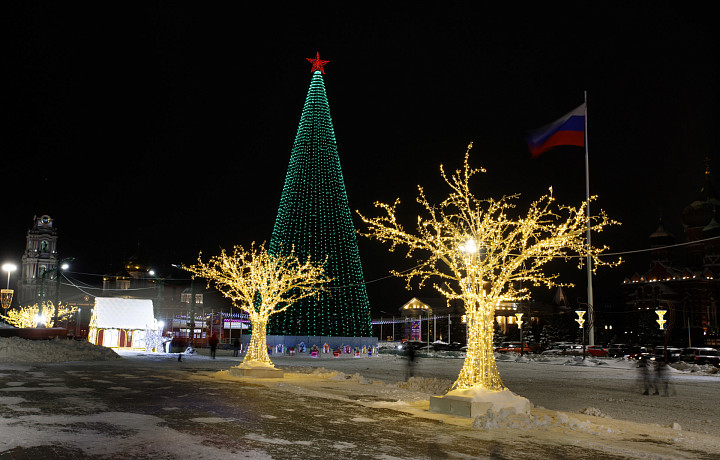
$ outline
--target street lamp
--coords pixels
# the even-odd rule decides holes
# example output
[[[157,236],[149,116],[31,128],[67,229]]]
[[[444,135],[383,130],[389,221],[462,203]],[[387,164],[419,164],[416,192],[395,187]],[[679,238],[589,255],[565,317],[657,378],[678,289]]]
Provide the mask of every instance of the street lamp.
[[[520,340],[521,356],[523,356],[523,347],[524,349],[522,327],[523,323],[522,319],[523,313],[515,313],[515,315],[517,319],[517,324],[519,329],[520,335]]]
[[[188,345],[191,346],[194,340],[195,330],[195,310],[196,304],[194,282],[195,277],[191,275],[190,282],[190,287],[189,310],[190,317],[189,332],[189,340]],[[181,270],[187,270],[180,265],[174,264],[170,264],[174,267]],[[242,316],[241,318],[241,335],[242,333]]]
[[[586,312],[581,310],[576,310],[575,312],[578,316],[578,318],[574,321],[578,322],[579,326],[583,331],[582,345],[583,347],[583,361],[585,358],[585,330],[584,325],[585,321],[584,316]]]
[[[659,310],[655,310],[655,312],[658,316],[658,318],[656,321],[659,325],[660,330],[664,330],[664,326],[666,322],[666,321],[663,316],[667,313],[667,310],[661,310],[657,309]]]
[[[3,309],[7,310],[11,305],[14,291],[9,288],[10,282],[10,278],[11,272],[15,271],[18,268],[13,264],[9,263],[5,263],[1,268],[8,273],[7,289],[1,289],[2,299],[2,305]]]
[[[56,287],[53,320],[53,327],[56,327],[58,318],[58,313],[60,294],[60,287],[61,285],[60,280],[62,275],[60,270],[67,270],[69,267],[69,263],[75,261],[74,257],[61,259],[56,267],[42,272],[41,281],[41,291],[43,303],[45,299],[45,290],[44,285],[46,276],[51,272],[56,272]]]
[[[154,315],[155,317],[160,316],[160,304],[163,293],[164,282],[165,278],[160,278],[162,277],[157,276],[155,271],[151,269],[148,273],[150,275],[156,280],[157,286],[157,297],[156,304],[154,310],[155,310]]]

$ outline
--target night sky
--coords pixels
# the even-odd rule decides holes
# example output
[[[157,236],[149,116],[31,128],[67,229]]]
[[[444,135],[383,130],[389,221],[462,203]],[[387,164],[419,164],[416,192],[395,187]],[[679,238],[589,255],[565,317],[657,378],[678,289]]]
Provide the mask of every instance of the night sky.
[[[475,189],[479,197],[522,193],[521,204],[541,196],[551,184],[560,203],[578,205],[585,197],[584,150],[576,147],[560,147],[532,161],[524,140],[526,132],[551,122],[580,105],[587,89],[591,193],[599,195],[598,205],[624,224],[595,238],[616,251],[644,250],[662,215],[667,228],[682,241],[681,211],[699,194],[707,156],[714,171],[719,171],[717,133],[718,65],[716,25],[704,9],[671,2],[557,2],[528,10],[524,2],[495,6],[420,6],[415,2],[362,3],[355,11],[334,3],[301,2],[291,10],[277,5],[262,12],[254,3],[222,7],[202,3],[148,2],[70,6],[56,2],[7,2],[1,7],[0,142],[4,188],[0,258],[19,264],[33,215],[50,214],[58,230],[60,257],[77,257],[71,271],[93,275],[119,271],[126,258],[137,254],[158,271],[166,274],[171,263],[193,263],[199,251],[212,256],[220,249],[270,240],[290,153],[311,76],[307,57],[327,58],[325,81],[351,208],[374,216],[373,202],[402,198],[409,225],[414,221],[416,187],[419,183],[439,202],[445,195],[438,166],[460,167],[467,144],[474,141],[471,162],[488,170]],[[392,311],[417,293],[406,292],[400,279],[376,281],[407,262],[376,242],[360,238],[360,248],[373,312]],[[600,271],[595,284],[595,304],[617,302],[621,279],[648,267],[648,254],[639,254],[617,269]],[[584,273],[570,265],[564,279],[581,283],[570,298],[585,297]],[[552,297],[552,292],[540,291],[537,298]]]

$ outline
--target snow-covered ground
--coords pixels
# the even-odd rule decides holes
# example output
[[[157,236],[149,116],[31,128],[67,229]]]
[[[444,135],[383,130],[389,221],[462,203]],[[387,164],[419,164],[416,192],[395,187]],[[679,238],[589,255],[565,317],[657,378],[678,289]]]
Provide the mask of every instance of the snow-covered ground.
[[[382,353],[377,356],[357,358],[323,355],[319,358],[272,356],[274,363],[286,371],[283,379],[253,380],[253,386],[262,385],[277,393],[292,395],[298,400],[309,397],[353,403],[358,407],[387,410],[422,420],[442,421],[432,429],[447,426],[447,449],[489,439],[513,445],[519,441],[551,450],[576,446],[603,453],[612,458],[712,458],[720,449],[720,390],[720,375],[715,368],[679,365],[669,370],[670,396],[642,396],[638,380],[640,374],[635,362],[618,359],[608,359],[505,355],[497,355],[498,367],[504,382],[510,390],[530,400],[535,406],[528,415],[495,414],[469,419],[428,412],[429,395],[445,394],[463,363],[459,353],[420,354],[413,370],[415,377],[406,380],[407,360],[393,353]],[[31,388],[25,381],[59,365],[34,364],[89,360],[88,367],[110,363],[122,367],[129,376],[132,367],[148,369],[160,378],[178,372],[177,355],[131,352],[116,352],[84,342],[68,341],[30,341],[0,338],[0,412],[19,416],[0,420],[0,454],[13,448],[37,445],[38,437],[84,449],[76,431],[57,429],[67,417],[41,418],[42,408],[31,407],[28,390],[63,392],[50,384]],[[240,363],[242,358],[232,358],[231,351],[219,350],[217,360],[210,360],[204,349],[195,354],[183,356],[182,368],[203,385],[236,385],[249,380],[230,376],[227,369]],[[138,446],[161,421],[132,412],[132,403],[128,402],[128,411],[120,418],[125,433],[136,432]],[[201,448],[202,440],[178,435],[170,451],[175,454],[192,453],[198,458],[225,458],[223,451]],[[87,387],[82,395],[69,388],[62,401],[85,406],[92,413],[94,403],[102,414],[103,403],[91,397]],[[113,380],[83,375],[80,371],[68,371],[81,378],[96,382],[106,381],[110,391],[133,393],[127,386]],[[188,415],[197,424],[223,423],[227,420],[222,417]],[[375,412],[365,412],[355,422],[371,423]],[[102,443],[93,442],[89,453],[102,453]],[[178,417],[183,408],[174,406],[164,409]],[[99,415],[93,414],[85,423],[96,423]],[[275,444],[290,445],[288,440],[274,439]],[[388,420],[387,412],[377,412],[379,419]],[[262,449],[248,458],[263,457]],[[328,418],[339,417],[343,414],[327,413]],[[154,435],[168,437],[167,430]],[[255,432],[253,440],[264,439]],[[385,458],[405,458],[387,454]]]

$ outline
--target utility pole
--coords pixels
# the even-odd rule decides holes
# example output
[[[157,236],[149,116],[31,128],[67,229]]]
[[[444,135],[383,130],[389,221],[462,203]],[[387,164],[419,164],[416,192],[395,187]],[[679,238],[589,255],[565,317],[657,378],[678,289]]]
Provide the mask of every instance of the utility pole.
[[[190,309],[190,343],[188,344],[192,345],[194,339],[195,329],[195,296],[194,281],[194,277],[191,280],[191,284],[190,303],[189,301]]]

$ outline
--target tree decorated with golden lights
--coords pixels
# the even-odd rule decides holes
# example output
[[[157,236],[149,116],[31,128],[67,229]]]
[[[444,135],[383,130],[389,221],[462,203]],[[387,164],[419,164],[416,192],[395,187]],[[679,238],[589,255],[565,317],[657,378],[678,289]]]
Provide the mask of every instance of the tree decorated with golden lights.
[[[441,175],[452,192],[439,205],[431,204],[420,186],[417,200],[424,212],[417,219],[415,231],[407,231],[397,219],[398,199],[393,205],[374,203],[384,211],[380,217],[370,218],[360,215],[369,228],[365,236],[390,244],[390,252],[401,246],[407,250],[406,256],[418,263],[412,270],[391,273],[406,280],[408,289],[415,281],[421,288],[428,282],[449,301],[457,299],[464,303],[468,333],[467,354],[458,378],[452,389],[466,389],[477,387],[497,391],[505,389],[497,369],[493,352],[493,321],[496,307],[503,301],[518,301],[530,298],[530,286],[559,287],[558,274],[546,274],[542,267],[553,259],[576,259],[580,268],[589,252],[595,266],[608,265],[597,257],[608,247],[587,248],[586,229],[597,232],[615,223],[602,212],[596,216],[586,216],[586,201],[578,207],[557,205],[551,192],[533,202],[525,214],[518,213],[516,202],[519,195],[480,199],[473,195],[470,184],[472,177],[486,170],[470,168],[468,161],[471,144],[466,152],[463,168],[448,176],[441,164]]]
[[[0,314],[0,317],[9,324],[19,328],[34,328],[41,324],[50,328],[54,327],[54,322],[55,310],[54,305],[50,300],[39,305],[37,304],[7,311],[6,315]],[[71,307],[67,305],[59,304],[57,316],[58,320],[63,320],[77,311],[77,307]]]
[[[310,296],[314,296],[325,290],[324,285],[332,280],[325,276],[324,265],[312,262],[309,258],[303,262],[294,255],[294,249],[285,255],[268,253],[263,243],[256,248],[254,242],[248,251],[240,246],[235,246],[232,255],[222,250],[220,255],[210,258],[207,262],[203,262],[201,252],[196,265],[183,267],[197,277],[206,278],[208,285],[213,284],[223,295],[231,300],[235,306],[248,314],[251,324],[252,332],[250,344],[242,364],[256,362],[272,365],[267,350],[266,337],[268,320],[271,315],[281,312],[299,300]]]

